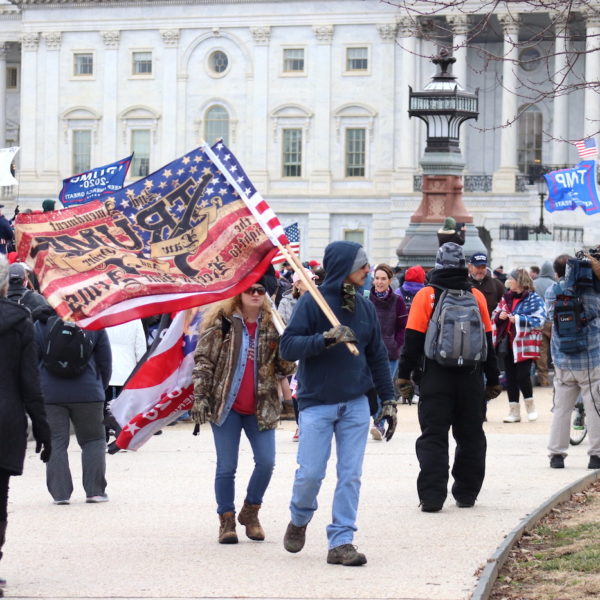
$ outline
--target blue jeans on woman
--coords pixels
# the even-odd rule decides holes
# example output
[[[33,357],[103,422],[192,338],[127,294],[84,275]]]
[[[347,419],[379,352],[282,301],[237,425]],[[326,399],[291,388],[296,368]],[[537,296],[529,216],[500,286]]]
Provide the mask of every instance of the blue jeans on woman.
[[[336,441],[337,467],[337,482],[334,494],[332,510],[332,523],[327,526],[329,549],[352,542],[355,530],[361,482],[362,467],[370,420],[369,404],[366,396],[361,396],[346,402],[310,406],[300,411],[299,420],[300,435],[297,459],[299,467],[296,471],[290,508],[292,523],[297,526],[307,525],[318,506],[317,498],[331,452],[331,443],[334,436]]]
[[[275,463],[275,430],[269,430],[259,431],[256,415],[244,415],[231,410],[222,425],[211,424],[217,457],[217,461],[215,481],[215,492],[217,503],[217,513],[235,512],[235,476],[237,468],[241,435],[243,429],[251,445],[255,466],[247,487],[246,502],[250,504],[262,504],[263,497],[271,478]]]

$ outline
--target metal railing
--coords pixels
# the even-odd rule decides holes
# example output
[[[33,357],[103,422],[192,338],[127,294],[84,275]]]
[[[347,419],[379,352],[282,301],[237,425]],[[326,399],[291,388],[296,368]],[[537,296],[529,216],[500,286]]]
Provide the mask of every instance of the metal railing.
[[[555,241],[582,244],[584,231],[583,227],[572,227],[554,226],[552,232],[545,233],[539,231],[539,226],[510,224],[501,224],[499,230],[499,239],[505,241],[526,241],[530,240],[545,241]]]

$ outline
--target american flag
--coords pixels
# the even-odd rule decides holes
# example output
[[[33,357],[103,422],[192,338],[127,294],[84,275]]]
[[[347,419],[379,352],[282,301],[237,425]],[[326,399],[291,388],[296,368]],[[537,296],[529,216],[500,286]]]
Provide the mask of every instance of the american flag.
[[[265,233],[275,245],[280,244],[284,246],[288,245],[289,241],[277,216],[264,199],[257,191],[244,171],[241,165],[221,139],[206,152],[219,167],[224,167],[221,172],[231,186],[236,189],[263,229]]]
[[[598,155],[598,150],[596,142],[594,138],[589,138],[575,142],[575,145],[578,151],[579,157],[582,159],[588,159],[593,158]]]
[[[289,241],[289,246],[298,256],[300,252],[300,232],[297,221],[284,228],[285,234]],[[287,260],[281,252],[278,252],[272,260],[272,262],[274,265],[282,263]]]

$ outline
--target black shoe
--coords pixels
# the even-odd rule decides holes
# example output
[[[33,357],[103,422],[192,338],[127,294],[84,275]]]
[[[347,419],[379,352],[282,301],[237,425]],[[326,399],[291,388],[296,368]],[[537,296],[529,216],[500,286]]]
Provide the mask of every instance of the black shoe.
[[[456,500],[456,506],[460,508],[470,508],[474,506],[475,505],[475,501],[470,501]]]
[[[304,547],[305,541],[305,536],[307,525],[301,526],[296,526],[290,521],[287,527],[284,537],[284,547],[288,552],[295,553],[299,552]]]
[[[329,550],[327,556],[327,563],[332,564],[340,564],[344,566],[359,566],[366,564],[367,560],[365,555],[357,551],[356,547],[351,544],[346,544],[335,547]]]
[[[564,468],[564,459],[563,455],[555,454],[551,456],[550,461],[550,467],[555,469]],[[600,464],[599,464],[598,468],[600,468]],[[600,457],[598,460],[600,461]]]
[[[588,469],[600,469],[600,456],[596,455],[591,455],[589,461],[588,465]]]
[[[441,511],[443,505],[429,504],[425,503],[421,503],[421,511],[423,512],[432,513]]]

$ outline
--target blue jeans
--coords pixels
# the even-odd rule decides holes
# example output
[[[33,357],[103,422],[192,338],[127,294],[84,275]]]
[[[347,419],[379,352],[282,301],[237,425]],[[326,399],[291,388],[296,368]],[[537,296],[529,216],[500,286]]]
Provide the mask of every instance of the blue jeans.
[[[399,359],[394,360],[390,360],[389,363],[390,375],[393,381],[398,365]],[[383,427],[382,421],[376,422],[374,419],[374,425],[379,427],[381,431]],[[378,396],[378,404],[379,410],[381,410],[383,399]]]
[[[370,414],[367,396],[361,396],[350,401],[333,404],[311,406],[300,411],[299,420],[300,438],[297,458],[298,466],[295,477],[290,508],[292,522],[297,526],[303,526],[309,522],[318,506],[317,496],[326,472],[327,463],[331,453],[331,442],[334,435],[336,440],[337,464],[337,479],[332,508],[332,523],[327,526],[329,549],[352,542],[355,531],[361,481],[362,467],[370,420]]]
[[[255,466],[247,487],[246,502],[253,504],[262,504],[263,497],[271,478],[275,463],[275,430],[259,431],[256,415],[243,415],[232,410],[220,427],[211,423],[217,457],[217,462],[215,480],[215,491],[218,515],[228,512],[235,512],[235,477],[238,461],[241,433],[243,429],[251,445]]]

